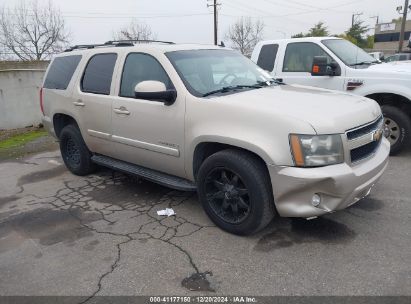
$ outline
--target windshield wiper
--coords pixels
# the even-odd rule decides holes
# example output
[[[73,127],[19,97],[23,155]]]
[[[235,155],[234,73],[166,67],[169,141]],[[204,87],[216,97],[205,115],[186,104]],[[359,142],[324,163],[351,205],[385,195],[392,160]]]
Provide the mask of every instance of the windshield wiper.
[[[283,84],[282,82],[276,79],[272,78],[266,81],[260,81],[262,80],[257,81],[257,85],[266,86],[270,86],[274,84]]]
[[[263,85],[259,83],[252,85],[244,85],[228,86],[220,88],[220,89],[208,92],[202,95],[202,97],[204,97],[215,94],[220,93],[224,93],[241,89],[252,88],[258,89],[263,87]]]
[[[378,61],[364,61],[356,63],[349,65],[352,66],[357,66],[366,65],[370,64],[369,65],[378,63]]]

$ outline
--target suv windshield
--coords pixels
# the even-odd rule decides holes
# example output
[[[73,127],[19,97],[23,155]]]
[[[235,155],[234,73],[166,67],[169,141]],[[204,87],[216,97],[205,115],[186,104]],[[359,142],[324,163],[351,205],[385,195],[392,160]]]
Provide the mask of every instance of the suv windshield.
[[[235,92],[240,90],[255,89],[272,84],[273,80],[269,73],[263,70],[254,63],[242,55],[234,51],[229,50],[209,49],[207,50],[204,49],[200,50],[189,50],[168,52],[166,54],[191,94],[199,97],[219,93]]]
[[[346,40],[340,39],[328,39],[326,40],[322,40],[322,43],[334,53],[340,59],[348,66],[354,66],[367,65],[379,62],[375,58],[370,55],[357,46]]]

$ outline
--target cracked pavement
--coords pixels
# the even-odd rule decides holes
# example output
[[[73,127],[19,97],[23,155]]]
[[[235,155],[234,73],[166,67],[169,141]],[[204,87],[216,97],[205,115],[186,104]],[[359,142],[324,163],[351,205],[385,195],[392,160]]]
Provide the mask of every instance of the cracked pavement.
[[[89,302],[94,296],[109,295],[281,295],[411,295],[411,190],[409,186],[411,173],[410,152],[392,158],[388,170],[368,198],[348,209],[313,220],[276,218],[266,229],[254,236],[241,237],[228,234],[215,227],[202,210],[195,193],[175,191],[140,179],[104,169],[85,177],[74,176],[65,169],[58,151],[38,154],[22,160],[0,162],[0,295],[72,295],[84,297],[83,302]],[[157,210],[172,207],[177,216],[166,217],[157,215]]]

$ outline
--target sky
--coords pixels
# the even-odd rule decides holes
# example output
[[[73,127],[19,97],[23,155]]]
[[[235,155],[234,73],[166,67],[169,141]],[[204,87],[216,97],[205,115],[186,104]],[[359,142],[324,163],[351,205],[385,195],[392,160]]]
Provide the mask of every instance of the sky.
[[[66,26],[70,30],[71,44],[80,44],[99,43],[113,39],[113,33],[120,28],[125,26],[134,18],[149,25],[157,35],[157,39],[185,43],[213,43],[213,22],[212,7],[207,7],[207,3],[211,4],[212,0],[64,0],[50,0],[54,5],[59,8],[66,22]],[[242,16],[249,16],[254,20],[261,19],[265,22],[264,39],[277,39],[290,36],[300,32],[305,32],[316,23],[320,21],[325,23],[331,34],[341,34],[351,26],[351,17],[353,13],[363,13],[359,18],[373,29],[377,20],[371,16],[379,16],[380,22],[388,22],[400,16],[396,10],[397,6],[404,5],[404,0],[278,0],[219,0],[218,13],[219,18],[218,41],[225,40],[225,35],[229,26]],[[0,0],[0,4],[10,8],[21,0]],[[41,3],[47,0],[37,0]]]

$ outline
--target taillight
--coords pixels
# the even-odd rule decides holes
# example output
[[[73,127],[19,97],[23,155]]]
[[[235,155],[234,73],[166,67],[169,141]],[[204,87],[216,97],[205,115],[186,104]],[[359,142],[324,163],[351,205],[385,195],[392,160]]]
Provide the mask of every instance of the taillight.
[[[39,95],[40,93],[40,106],[42,114],[44,115],[44,111],[43,100],[43,87],[41,87],[40,90]]]

